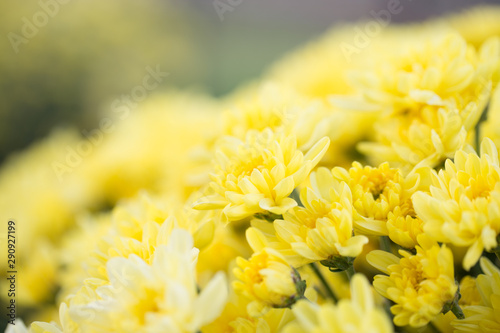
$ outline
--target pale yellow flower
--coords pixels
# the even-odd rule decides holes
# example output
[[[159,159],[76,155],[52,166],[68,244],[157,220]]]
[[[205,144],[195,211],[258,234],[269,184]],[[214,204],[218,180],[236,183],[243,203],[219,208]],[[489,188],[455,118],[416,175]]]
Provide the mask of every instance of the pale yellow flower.
[[[234,274],[237,280],[233,282],[233,287],[237,293],[241,293],[254,301],[248,304],[248,313],[252,316],[257,316],[267,311],[273,307],[278,308],[289,307],[299,299],[303,298],[305,290],[305,284],[301,279],[299,273],[291,266],[288,263],[283,256],[273,249],[268,248],[256,253],[254,253],[250,259],[246,260],[240,257],[236,260],[238,267],[234,269]]]
[[[215,320],[209,324],[203,327],[201,331],[205,333],[248,333],[252,332],[259,333],[269,333],[278,332],[289,322],[294,318],[289,308],[273,308],[263,314],[259,314],[259,317],[254,317],[249,314],[247,310],[248,306],[253,300],[240,294],[234,293],[231,300],[227,303],[221,315]]]
[[[287,258],[288,262],[296,267],[309,263],[319,261],[330,261],[340,257],[355,257],[362,251],[363,245],[369,241],[364,235],[353,236],[352,200],[349,188],[345,183],[336,182],[330,170],[325,168],[320,168],[311,174],[310,179],[311,186],[302,189],[300,197],[303,207],[295,207],[283,215],[283,220],[275,220],[273,224],[279,245],[268,244],[268,246],[274,247]],[[261,240],[267,233],[265,224],[255,222],[252,229],[247,232],[247,238],[250,244],[257,248],[259,242],[273,242],[272,237],[267,240]]]
[[[30,333],[30,331],[25,325],[22,319],[18,318],[16,318],[15,323],[15,325],[8,324],[6,329],[5,332],[6,333]],[[39,333],[37,332],[32,332],[35,333]]]
[[[216,172],[213,176],[213,182],[209,185],[215,193],[202,198],[193,206],[197,209],[222,209],[223,217],[229,221],[235,221],[244,219],[259,213],[280,215],[297,205],[296,201],[289,197],[293,190],[306,179],[312,169],[321,159],[328,147],[330,141],[326,137],[320,140],[304,155],[297,147],[295,136],[286,136],[281,132],[276,133],[268,129],[261,132],[255,131],[248,131],[245,141],[232,137],[226,137],[217,147],[217,157],[215,163]]]
[[[414,248],[417,243],[417,236],[423,233],[423,222],[415,213],[412,202],[408,201],[400,206],[394,208],[394,210],[388,213],[386,226],[388,231],[389,238],[395,243],[405,248]]]
[[[500,23],[497,18],[500,16],[500,6],[491,4],[489,5],[483,4],[485,5],[479,5],[456,14],[454,14],[439,20],[439,21],[443,21],[461,34],[464,38],[468,42],[479,48],[486,39],[495,36],[500,36]]]
[[[496,237],[500,232],[500,169],[497,149],[491,140],[484,139],[481,146],[481,155],[479,156],[474,152],[458,151],[455,155],[454,161],[448,160],[445,164],[445,169],[433,173],[433,183],[430,189],[430,193],[419,192],[414,195],[413,201],[417,215],[424,221],[424,231],[440,242],[452,243],[457,246],[468,247],[463,263],[464,268],[468,270],[478,261],[484,249],[491,250],[498,246]]]
[[[282,131],[287,135],[294,135],[297,139],[297,146],[300,150],[304,151],[310,148],[320,139],[330,133],[333,118],[331,108],[320,101],[311,99],[305,96],[298,94],[295,90],[288,87],[269,82],[259,85],[258,89],[248,91],[236,92],[228,102],[228,110],[223,115],[223,133],[243,140],[249,130],[255,130],[262,131],[269,128],[275,132]]]
[[[383,113],[375,125],[375,142],[367,142],[360,145],[360,150],[369,156],[372,163],[390,162],[409,170],[415,165],[436,166],[446,158],[451,158],[456,150],[461,149],[467,144],[474,127],[478,121],[498,80],[495,74],[498,69],[500,49],[500,42],[496,39],[487,40],[478,51],[471,46],[457,33],[440,33],[430,36],[427,31],[400,43],[399,51],[392,55],[390,59],[383,59],[382,63],[375,63],[372,69],[360,71],[351,75],[351,81],[361,97],[362,102],[356,104],[358,109],[364,109],[368,106]]]
[[[202,249],[210,243],[215,231],[215,223],[211,212],[200,212],[192,209],[189,204],[183,206],[174,200],[166,198],[152,197],[143,192],[138,198],[126,201],[116,206],[108,217],[111,221],[104,235],[93,243],[94,248],[90,251],[90,256],[84,261],[87,275],[93,278],[106,279],[106,271],[107,263],[111,258],[118,257],[128,258],[132,253],[150,264],[153,259],[156,248],[161,245],[165,245],[174,229],[179,228],[188,230],[193,237],[197,248]]]
[[[356,274],[351,281],[351,299],[342,299],[335,305],[328,303],[322,305],[318,305],[304,300],[297,303],[292,309],[296,319],[284,328],[284,333],[297,333],[310,332],[319,333],[342,332],[375,332],[380,333],[393,332],[393,327],[389,319],[383,310],[375,305],[371,287],[366,278],[360,274]]]
[[[354,226],[362,233],[377,235],[388,235],[395,242],[405,247],[413,248],[416,243],[416,236],[421,232],[420,221],[415,215],[411,201],[411,196],[417,191],[419,184],[419,173],[412,173],[405,177],[399,169],[389,167],[389,163],[383,163],[378,168],[367,166],[363,167],[360,163],[354,162],[349,170],[338,167],[332,170],[333,175],[336,180],[346,182],[351,189],[354,212]]]
[[[167,245],[157,246],[151,265],[134,254],[126,258],[116,257],[109,260],[106,266],[107,281],[96,279],[88,279],[78,294],[70,298],[68,305],[61,308],[62,313],[67,312],[72,321],[63,324],[63,332],[154,332],[158,331],[179,332],[196,332],[203,326],[215,319],[222,311],[227,300],[228,293],[226,280],[224,274],[218,274],[198,293],[197,288],[195,268],[198,251],[193,245],[193,239],[186,230],[174,229]]]
[[[441,246],[424,234],[418,236],[419,245],[416,246],[416,255],[400,249],[399,253],[403,258],[399,258],[391,253],[377,250],[371,252],[366,256],[369,263],[387,275],[377,275],[374,279],[373,286],[380,294],[396,303],[391,308],[391,312],[395,315],[394,323],[399,326],[421,327],[427,324],[437,316],[442,311],[445,304],[453,300],[458,287],[455,283],[454,276],[453,256],[451,250],[445,246]]]
[[[460,297],[458,304],[464,310],[467,306],[476,305],[480,305],[481,301],[481,296],[477,287],[476,282],[476,278],[466,275],[461,279],[459,287]],[[455,331],[451,323],[456,320],[456,317],[451,310],[445,314],[441,313],[431,322],[440,332],[447,333],[451,333]]]
[[[460,306],[464,306],[479,305],[481,302],[481,295],[477,287],[477,279],[471,276],[467,275],[461,279],[459,288],[461,297],[458,303]]]
[[[476,280],[477,288],[479,291],[481,301],[480,304],[474,304],[464,307],[465,319],[452,321],[452,324],[456,331],[454,332],[486,332],[491,333],[500,331],[500,318],[498,314],[500,311],[500,269],[487,259],[482,256],[480,264],[484,274],[479,275]]]

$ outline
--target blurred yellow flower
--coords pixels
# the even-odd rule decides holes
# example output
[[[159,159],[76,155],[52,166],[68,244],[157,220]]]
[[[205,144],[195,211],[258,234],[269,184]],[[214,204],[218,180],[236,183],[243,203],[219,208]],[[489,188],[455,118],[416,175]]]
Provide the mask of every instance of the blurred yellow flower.
[[[293,190],[304,181],[326,152],[329,144],[329,139],[325,137],[317,142],[305,155],[297,149],[295,136],[287,136],[282,132],[275,133],[269,129],[260,132],[254,130],[248,131],[245,141],[232,137],[226,137],[217,147],[217,154],[215,164],[216,172],[213,176],[213,181],[210,186],[214,193],[198,200],[193,206],[197,209],[222,209],[223,217],[229,221],[235,221],[250,217],[258,213],[281,215],[291,208],[297,205],[296,201],[289,197]]]
[[[466,332],[470,333],[475,332],[500,332],[500,317],[498,314],[500,311],[500,269],[485,257],[481,257],[480,264],[484,274],[479,275],[476,280],[481,300],[480,304],[473,303],[472,305],[464,307],[465,320],[456,320],[452,322],[455,332]]]
[[[391,311],[395,316],[393,320],[397,326],[404,326],[421,327],[427,324],[443,311],[443,306],[449,302],[453,301],[458,287],[455,283],[454,276],[453,256],[451,251],[444,245],[440,247],[437,243],[423,234],[418,236],[419,245],[416,246],[416,255],[400,249],[399,253],[402,259],[388,252],[377,250],[370,252],[367,256],[368,263],[388,275],[378,275],[374,277],[373,286],[380,294],[396,303],[391,307]]]
[[[459,32],[464,38],[468,42],[479,48],[485,40],[493,36],[500,36],[500,23],[497,18],[500,16],[500,7],[497,5],[489,5],[483,4],[444,18],[438,21],[443,21],[450,25],[455,30]]]
[[[302,281],[298,272],[291,266],[287,262],[284,257],[274,250],[268,248],[256,253],[248,260],[238,257],[236,261],[238,267],[234,269],[234,274],[237,280],[233,282],[233,286],[236,292],[255,300],[248,305],[248,313],[252,316],[257,316],[268,311],[272,307],[278,308],[289,307],[298,300],[304,297],[305,287],[305,282]]]
[[[418,192],[413,197],[413,201],[417,215],[424,221],[424,231],[440,242],[451,243],[468,249],[463,261],[464,268],[468,270],[478,261],[484,249],[491,250],[497,247],[497,236],[500,232],[500,169],[497,149],[491,140],[484,139],[481,146],[481,155],[479,156],[474,152],[458,151],[455,155],[454,161],[448,160],[445,164],[445,169],[440,170],[439,173],[433,172],[432,183],[430,193]]]
[[[468,142],[470,134],[480,117],[498,80],[494,74],[498,70],[500,49],[500,41],[494,38],[487,41],[477,51],[458,34],[452,32],[430,36],[427,31],[410,40],[400,41],[401,51],[375,65],[373,69],[351,73],[351,81],[362,98],[357,109],[364,109],[368,106],[383,113],[375,125],[376,136],[374,142],[362,143],[359,147],[362,152],[368,155],[373,163],[388,161],[409,170],[416,165],[436,166],[446,158],[451,158],[456,150],[463,148]]]
[[[270,82],[258,86],[260,88],[241,92],[237,91],[229,102],[229,110],[224,113],[222,121],[224,125],[223,133],[243,140],[249,130],[255,130],[262,131],[269,128],[275,132],[282,131],[287,135],[294,135],[297,139],[297,146],[300,150],[304,151],[310,148],[319,140],[328,134],[333,119],[330,109],[322,102],[308,98],[299,94],[290,88]]]
[[[70,330],[63,326],[64,332],[128,332],[151,331],[196,332],[204,325],[215,319],[222,311],[227,300],[228,290],[224,274],[217,274],[198,294],[196,281],[195,268],[198,250],[193,247],[193,240],[189,232],[179,229],[174,229],[167,245],[161,245],[157,247],[150,265],[136,255],[132,255],[127,258],[114,257],[107,262],[106,271],[109,281],[88,281],[96,286],[95,291],[91,292],[92,288],[83,287],[80,295],[74,296],[75,302],[71,298],[67,310],[77,329]],[[85,294],[90,296],[86,303],[78,303],[78,297],[85,298]]]
[[[328,303],[322,305],[318,305],[304,300],[300,301],[294,306],[292,310],[296,318],[293,322],[286,326],[283,333],[293,333],[312,332],[319,333],[342,332],[375,332],[380,333],[393,332],[393,327],[389,319],[383,310],[375,305],[371,287],[366,277],[360,274],[356,274],[352,279],[351,284],[351,299],[342,299],[335,305]]]

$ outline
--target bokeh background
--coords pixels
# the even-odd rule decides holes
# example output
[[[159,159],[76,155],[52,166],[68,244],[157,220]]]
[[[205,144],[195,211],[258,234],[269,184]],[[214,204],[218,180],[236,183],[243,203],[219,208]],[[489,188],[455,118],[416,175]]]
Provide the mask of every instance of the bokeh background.
[[[224,12],[222,21],[215,8],[217,1],[207,0],[106,0],[66,0],[61,2],[28,0],[23,1],[1,0],[0,5],[0,80],[0,164],[12,153],[27,147],[36,140],[45,136],[55,127],[76,126],[81,129],[95,128],[101,114],[109,110],[111,102],[140,83],[145,73],[145,67],[158,65],[170,74],[157,90],[176,88],[203,91],[214,96],[226,95],[245,82],[257,78],[279,58],[327,31],[332,25],[369,19],[371,10],[379,11],[387,6],[387,0],[318,0],[305,2],[300,0],[248,0],[218,1],[230,5],[232,9]],[[393,18],[392,23],[412,22],[461,11],[474,5],[499,3],[497,0],[482,1],[464,0],[400,0],[404,10]],[[18,45],[17,53],[9,38],[11,32],[21,37],[26,18],[30,23],[43,6],[51,7],[55,14],[29,38]]]

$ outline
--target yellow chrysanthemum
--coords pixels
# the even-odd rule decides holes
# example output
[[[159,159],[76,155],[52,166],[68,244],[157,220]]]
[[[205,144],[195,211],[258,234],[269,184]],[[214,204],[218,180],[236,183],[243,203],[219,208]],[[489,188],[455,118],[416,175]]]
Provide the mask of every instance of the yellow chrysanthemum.
[[[240,235],[231,228],[219,224],[215,231],[213,240],[210,245],[200,250],[199,259],[197,267],[199,283],[202,285],[207,281],[218,271],[226,271],[229,275],[232,271],[231,264],[238,257],[251,257],[252,251],[245,240],[244,235]],[[213,259],[217,257],[217,261]]]
[[[204,325],[215,319],[221,312],[227,299],[227,286],[224,274],[217,274],[198,294],[195,273],[195,267],[198,250],[193,247],[193,239],[186,230],[176,229],[172,233],[167,245],[157,246],[151,265],[133,254],[128,258],[114,257],[107,262],[106,271],[109,282],[90,279],[78,294],[69,300],[69,306],[63,305],[60,311],[69,313],[70,321],[62,324],[63,332],[152,332],[157,331],[180,332],[196,332]],[[47,324],[34,323],[34,326],[42,327]],[[55,328],[48,332],[56,332]]]
[[[479,305],[481,301],[481,295],[480,295],[476,285],[476,278],[467,275],[462,278],[459,285],[460,299],[457,304],[463,309],[468,306],[475,305]],[[445,314],[442,313],[435,318],[431,323],[441,332],[446,333],[450,333],[455,332],[451,324],[456,318],[456,317],[451,310]]]
[[[420,221],[415,215],[411,201],[411,197],[419,187],[419,175],[414,172],[404,178],[400,169],[390,168],[388,163],[384,163],[376,168],[368,166],[363,167],[360,163],[354,162],[349,170],[337,167],[332,170],[333,175],[336,180],[346,182],[352,193],[354,212],[354,226],[363,233],[378,235],[388,235],[395,242],[405,247],[412,248],[416,245],[416,236],[421,232]]]
[[[244,139],[249,130],[255,130],[262,131],[269,128],[275,132],[282,131],[287,135],[294,135],[297,139],[297,145],[300,150],[307,150],[323,137],[327,135],[333,119],[331,111],[324,103],[302,96],[290,88],[269,82],[261,85],[255,90],[241,92],[237,91],[229,102],[229,111],[225,112],[223,117],[224,129],[224,134]]]
[[[393,327],[389,319],[383,310],[375,305],[371,287],[366,278],[360,274],[356,274],[351,281],[351,299],[342,299],[335,305],[327,303],[320,306],[305,300],[297,303],[293,308],[293,313],[297,319],[285,327],[283,333],[292,333],[313,332],[318,333],[341,332],[375,332],[380,333],[393,332]]]
[[[253,317],[248,314],[247,307],[253,300],[240,294],[232,293],[232,299],[226,305],[221,315],[211,323],[201,329],[202,333],[248,333],[252,332],[259,333],[269,333],[278,332],[289,322],[294,318],[289,308],[273,308],[257,317]]]
[[[238,267],[234,269],[234,274],[237,280],[233,282],[233,286],[236,292],[255,300],[248,305],[248,313],[252,316],[256,316],[267,311],[272,307],[280,308],[284,307],[288,307],[304,296],[305,288],[305,284],[301,279],[299,273],[292,267],[288,263],[283,256],[274,250],[268,248],[256,253],[248,260],[238,257],[236,261]]]
[[[479,119],[487,103],[497,79],[493,77],[499,63],[500,45],[499,40],[492,39],[484,43],[480,50],[476,51],[472,46],[468,45],[459,34],[452,32],[429,37],[428,32],[408,41],[401,41],[401,53],[394,54],[390,60],[384,59],[382,64],[377,64],[371,69],[352,74],[351,79],[361,98],[358,109],[370,107],[383,113],[375,125],[376,136],[374,142],[363,143],[359,147],[362,152],[368,155],[373,163],[388,161],[408,169],[418,164],[434,167],[445,159],[453,156],[454,152],[467,144],[468,137]]]
[[[476,282],[481,299],[480,305],[472,305],[464,307],[465,320],[456,320],[452,322],[456,332],[465,333],[480,332],[491,333],[500,331],[500,302],[500,269],[484,257],[479,261],[484,274],[478,275]]]
[[[413,201],[417,215],[424,221],[424,231],[440,242],[451,243],[468,249],[463,261],[464,268],[468,270],[478,261],[484,249],[491,250],[497,247],[497,236],[500,232],[500,169],[497,149],[491,140],[484,139],[481,146],[481,155],[479,156],[474,152],[458,151],[455,155],[454,161],[446,160],[445,169],[433,173],[432,185],[429,193],[419,192],[414,195]]]
[[[126,258],[133,254],[149,263],[153,260],[156,247],[167,243],[174,228],[181,228],[189,231],[195,240],[195,245],[198,249],[202,249],[211,242],[214,234],[215,226],[211,212],[201,212],[194,210],[188,205],[183,207],[173,200],[153,198],[144,193],[136,199],[125,202],[115,207],[110,217],[111,224],[107,231],[95,244],[90,256],[85,263],[87,267],[87,272],[91,277],[105,279],[107,263],[112,257],[121,257]]]
[[[477,287],[477,283],[476,278],[471,276],[467,275],[461,279],[459,288],[461,297],[458,303],[459,305],[464,306],[479,305],[481,302],[481,295]]]
[[[460,13],[449,16],[442,19],[454,29],[458,31],[468,42],[479,48],[485,40],[493,36],[500,36],[500,23],[497,18],[500,16],[500,6],[491,4],[492,5],[480,5],[473,8],[470,8]]]
[[[401,259],[390,253],[378,250],[370,252],[367,256],[368,262],[379,270],[389,275],[377,275],[374,279],[373,286],[380,294],[396,303],[391,308],[391,312],[395,315],[394,323],[399,326],[422,327],[431,321],[443,310],[443,306],[454,299],[457,288],[454,278],[453,256],[451,250],[445,246],[441,246],[424,234],[418,236],[419,245],[416,246],[416,255],[400,250]]]
[[[284,220],[275,220],[273,224],[279,245],[269,244],[286,256],[289,263],[296,267],[312,262],[333,260],[338,257],[355,257],[362,251],[363,245],[369,241],[365,236],[353,236],[352,203],[349,187],[344,183],[336,182],[330,170],[324,168],[320,168],[310,176],[311,186],[305,188],[301,191],[300,198],[304,207],[295,207],[283,215]],[[266,226],[253,222],[254,227],[247,232],[247,238],[252,247],[257,247],[259,242],[263,243],[274,242],[271,238],[263,240],[266,236]],[[259,226],[263,227],[259,231]]]
[[[321,159],[328,147],[330,141],[326,137],[320,140],[304,155],[297,147],[295,136],[285,136],[283,132],[274,132],[268,129],[261,132],[255,131],[248,131],[245,141],[232,137],[227,137],[217,147],[216,172],[213,176],[211,188],[215,193],[201,199],[193,206],[197,209],[222,209],[223,217],[229,221],[235,221],[250,217],[258,213],[268,213],[281,215],[291,208],[297,205],[296,201],[289,197],[293,190],[306,179],[312,169]]]

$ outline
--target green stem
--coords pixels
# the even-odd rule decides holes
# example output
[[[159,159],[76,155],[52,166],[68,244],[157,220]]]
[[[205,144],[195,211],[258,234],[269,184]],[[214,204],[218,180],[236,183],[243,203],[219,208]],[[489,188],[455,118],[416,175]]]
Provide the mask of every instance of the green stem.
[[[475,144],[476,152],[478,152],[479,154],[481,137],[480,133],[481,129],[481,125],[485,120],[486,122],[488,114],[489,108],[489,102],[488,102],[485,107],[481,114],[481,116],[477,123],[475,127]]]
[[[353,265],[352,265],[350,266],[349,267],[349,268],[345,270],[348,280],[350,281],[354,275],[356,273]]]
[[[323,285],[326,291],[328,297],[331,298],[336,304],[338,301],[338,299],[332,290],[330,286],[321,272],[315,263],[311,263],[310,266],[311,268],[314,272]]]
[[[458,320],[459,319],[464,319],[465,317],[463,312],[459,305],[457,300],[454,300],[453,304],[452,302],[451,310]]]
[[[379,239],[379,243],[382,250],[386,252],[392,253],[391,246],[391,242],[388,236],[381,236]]]
[[[496,255],[497,258],[500,262],[500,246],[497,246],[492,252]],[[497,243],[499,243],[500,245],[500,234],[497,238]]]

